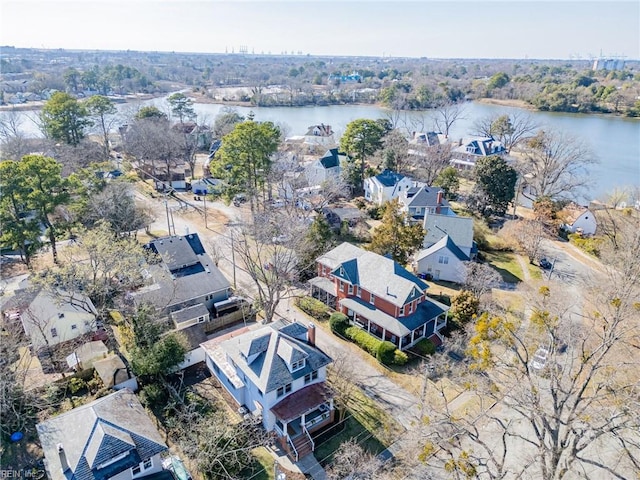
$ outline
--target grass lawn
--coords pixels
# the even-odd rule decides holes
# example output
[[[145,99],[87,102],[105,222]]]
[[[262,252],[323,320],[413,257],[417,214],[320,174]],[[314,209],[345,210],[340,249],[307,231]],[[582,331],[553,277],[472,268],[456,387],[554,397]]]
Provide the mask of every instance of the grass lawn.
[[[378,454],[391,444],[396,437],[403,431],[402,427],[359,389],[354,389],[350,398],[344,422],[344,429],[335,435],[332,430],[321,435],[316,440],[315,456],[321,464],[325,465],[331,461],[336,450],[342,443],[353,438],[367,451],[374,454]]]
[[[524,280],[524,275],[522,269],[515,255],[511,252],[499,251],[482,251],[483,254],[486,260],[502,277],[503,281],[510,283],[518,283]]]
[[[250,478],[253,480],[275,480],[274,463],[274,458],[264,447],[260,447],[253,450],[252,455],[256,458],[252,465],[244,469],[241,473],[241,478]]]

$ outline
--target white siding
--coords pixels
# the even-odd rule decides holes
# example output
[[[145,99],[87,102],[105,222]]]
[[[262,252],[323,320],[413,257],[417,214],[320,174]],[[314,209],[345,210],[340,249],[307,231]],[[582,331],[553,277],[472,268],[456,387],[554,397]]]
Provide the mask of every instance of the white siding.
[[[417,269],[418,273],[430,273],[436,279],[458,283],[462,283],[464,280],[463,272],[464,264],[457,257],[446,248],[443,248],[426,257],[421,259],[417,262]],[[446,263],[440,263],[440,257],[446,258]],[[436,277],[438,271],[440,274]]]

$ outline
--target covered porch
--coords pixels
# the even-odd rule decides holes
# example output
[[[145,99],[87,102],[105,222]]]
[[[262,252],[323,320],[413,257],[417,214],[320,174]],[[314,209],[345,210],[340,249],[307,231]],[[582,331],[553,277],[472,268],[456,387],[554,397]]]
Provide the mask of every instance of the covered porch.
[[[334,283],[326,277],[319,276],[314,278],[309,281],[310,289],[310,296],[319,300],[331,308],[336,309],[337,305],[336,288]]]
[[[308,386],[290,395],[270,409],[276,418],[275,430],[278,435],[282,447],[289,452],[291,458],[296,461],[304,455],[313,451],[316,447],[310,434],[333,422],[334,416],[334,410],[333,399],[328,388],[322,383]]]
[[[401,350],[408,349],[423,338],[428,338],[438,331],[446,326],[448,307],[437,302],[427,301],[419,305],[416,312],[409,316],[397,318],[387,314],[356,298],[348,298],[340,300],[340,305],[347,310],[347,314],[351,318],[353,323],[379,339],[389,341]]]

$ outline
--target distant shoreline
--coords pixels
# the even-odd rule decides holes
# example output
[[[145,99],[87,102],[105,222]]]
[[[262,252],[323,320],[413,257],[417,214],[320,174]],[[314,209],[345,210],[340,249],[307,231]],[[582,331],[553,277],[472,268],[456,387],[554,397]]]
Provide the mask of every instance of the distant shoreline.
[[[34,101],[17,104],[0,105],[0,111],[32,111],[41,110],[46,102],[43,99],[38,101]],[[113,103],[130,103],[138,101],[151,99],[165,96],[169,93],[161,93],[157,94],[134,94],[122,96],[108,97]]]

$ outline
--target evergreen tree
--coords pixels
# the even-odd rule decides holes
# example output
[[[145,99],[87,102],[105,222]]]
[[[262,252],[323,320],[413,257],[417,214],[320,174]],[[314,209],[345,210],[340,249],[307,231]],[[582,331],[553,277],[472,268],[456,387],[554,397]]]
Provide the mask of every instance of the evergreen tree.
[[[390,255],[396,261],[402,265],[406,264],[410,256],[420,248],[423,243],[425,232],[421,224],[409,224],[407,215],[401,211],[399,201],[396,199],[387,203],[382,218],[382,224],[374,230],[371,243],[369,249],[374,252],[383,255]]]

